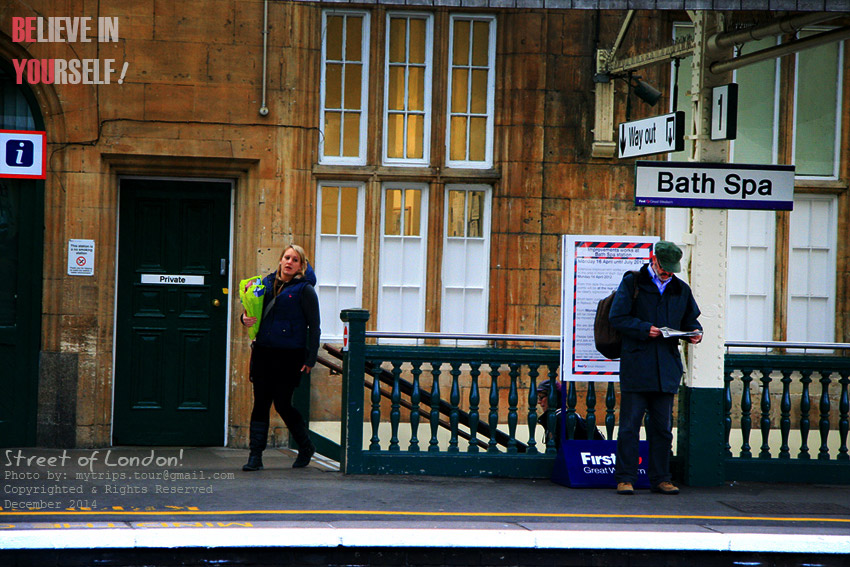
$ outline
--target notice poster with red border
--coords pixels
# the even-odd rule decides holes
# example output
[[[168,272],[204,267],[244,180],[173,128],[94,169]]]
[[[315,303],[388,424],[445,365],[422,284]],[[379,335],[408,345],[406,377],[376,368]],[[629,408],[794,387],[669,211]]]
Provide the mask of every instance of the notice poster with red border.
[[[565,381],[597,381],[604,382],[617,381],[619,377],[619,361],[607,359],[596,350],[593,335],[593,323],[598,302],[617,288],[625,272],[638,269],[648,262],[652,244],[658,241],[659,237],[563,235],[562,240],[561,361],[561,379]]]

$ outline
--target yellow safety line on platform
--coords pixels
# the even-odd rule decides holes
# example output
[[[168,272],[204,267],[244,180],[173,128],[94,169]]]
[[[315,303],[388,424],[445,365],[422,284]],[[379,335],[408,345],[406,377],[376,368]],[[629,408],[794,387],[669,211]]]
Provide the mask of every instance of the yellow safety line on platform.
[[[593,519],[661,519],[684,520],[722,520],[745,521],[850,523],[850,518],[796,517],[734,516],[688,515],[660,514],[598,514],[564,513],[482,512],[440,512],[365,510],[271,510],[167,511],[130,511],[124,510],[102,511],[69,511],[42,512],[30,511],[0,512],[0,520],[5,516],[66,516],[70,515],[83,516],[123,515],[154,516],[183,516],[188,515],[201,516],[218,515],[222,516],[233,515],[321,515],[396,516],[467,517],[497,517],[502,518],[513,517]]]

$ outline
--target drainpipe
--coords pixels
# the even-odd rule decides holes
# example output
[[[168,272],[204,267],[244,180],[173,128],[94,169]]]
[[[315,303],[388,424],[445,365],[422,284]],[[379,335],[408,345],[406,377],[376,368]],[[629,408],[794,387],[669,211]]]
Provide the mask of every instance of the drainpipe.
[[[262,32],[263,38],[262,76],[262,100],[259,112],[260,116],[266,116],[270,113],[266,103],[267,77],[267,71],[268,19],[268,0],[264,0],[264,5],[263,28]]]

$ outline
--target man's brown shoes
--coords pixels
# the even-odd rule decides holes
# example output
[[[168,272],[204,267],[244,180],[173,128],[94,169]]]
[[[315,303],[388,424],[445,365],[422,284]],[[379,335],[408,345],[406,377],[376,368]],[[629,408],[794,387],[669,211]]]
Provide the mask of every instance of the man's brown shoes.
[[[634,489],[632,483],[623,482],[622,483],[618,483],[617,488],[617,494],[624,495],[634,495]]]
[[[674,485],[671,482],[665,481],[651,488],[652,492],[669,495],[675,495],[679,494],[679,489]]]

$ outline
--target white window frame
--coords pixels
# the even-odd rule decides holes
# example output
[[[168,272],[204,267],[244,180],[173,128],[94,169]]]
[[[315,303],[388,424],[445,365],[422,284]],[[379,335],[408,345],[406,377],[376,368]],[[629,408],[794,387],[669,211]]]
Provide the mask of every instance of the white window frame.
[[[489,319],[489,281],[491,242],[492,196],[492,186],[481,184],[447,184],[445,188],[443,224],[443,246],[441,304],[441,332],[458,332],[470,334],[487,334]],[[483,274],[482,303],[484,308],[480,314],[480,318],[474,322],[464,320],[460,331],[447,329],[446,297],[448,290],[453,289],[445,283],[450,280],[447,273],[450,270],[455,270],[460,267],[449,260],[446,253],[452,240],[479,240],[483,242],[484,252],[476,256],[467,254],[466,261],[470,263],[477,258],[478,264],[477,268]],[[479,191],[484,193],[484,204],[481,213],[481,237],[470,237],[465,235],[461,237],[449,236],[449,218],[450,196],[451,191],[463,191],[468,193]],[[464,219],[466,223],[469,201],[468,196],[465,201]]]
[[[432,14],[415,12],[388,12],[386,18],[386,32],[384,74],[384,93],[382,143],[382,164],[389,166],[428,166],[430,162],[432,109],[433,61],[433,39],[434,19]],[[424,20],[426,24],[424,88],[423,144],[423,155],[422,159],[400,158],[389,158],[388,153],[388,122],[390,113],[388,91],[389,87],[390,65],[389,57],[390,45],[390,23],[393,18],[418,19]],[[403,135],[405,150],[407,146],[407,116],[410,112],[406,109],[402,112],[405,116],[405,131]],[[407,90],[404,97],[406,108],[409,102]],[[409,33],[407,39],[409,45]],[[407,79],[407,71],[404,78]]]
[[[772,133],[771,164],[777,164],[779,155],[779,131],[780,109],[780,98],[782,63],[781,58],[776,58],[774,62],[775,68],[773,91],[773,124]],[[735,151],[737,140],[734,139],[730,141],[730,163],[734,163],[736,159],[735,155]],[[733,82],[738,82],[738,74],[740,69],[733,71]],[[777,39],[776,45],[780,45]]]
[[[789,222],[789,245],[787,265],[789,283],[787,293],[787,307],[788,313],[786,325],[786,331],[789,342],[834,342],[835,336],[835,327],[837,236],[838,197],[834,195],[822,194],[802,194],[795,196],[795,210],[791,212],[791,218]],[[815,274],[807,273],[807,277],[821,277],[826,278],[826,296],[825,320],[818,320],[818,326],[827,330],[826,334],[823,338],[812,337],[807,324],[803,324],[802,332],[795,332],[798,322],[792,321],[793,312],[791,306],[793,299],[802,295],[792,294],[793,286],[790,280],[800,276],[800,271],[806,268],[795,262],[794,253],[795,248],[793,240],[794,236],[793,226],[794,218],[794,212],[799,210],[800,201],[828,201],[830,205],[830,213],[825,228],[828,237],[827,248],[827,268],[825,274]],[[810,291],[805,295],[810,298],[814,295]]]
[[[495,64],[496,54],[497,20],[495,15],[475,14],[452,14],[450,20],[446,114],[446,131],[445,136],[446,166],[450,168],[492,168],[494,159],[494,127],[496,68]],[[452,160],[450,151],[451,145],[451,129],[452,71],[453,51],[455,24],[457,20],[480,21],[486,21],[490,23],[489,32],[487,104],[485,142],[485,157],[484,161],[460,160]],[[467,134],[467,155],[469,139]]]
[[[382,184],[381,192],[380,227],[379,231],[380,245],[379,262],[377,330],[385,331],[423,332],[425,327],[427,259],[428,239],[428,204],[429,188],[428,184],[422,183],[388,182]],[[401,329],[389,324],[395,317],[387,314],[384,296],[385,283],[388,279],[386,274],[394,270],[402,269],[398,262],[400,258],[387,258],[385,241],[388,237],[385,233],[386,198],[388,190],[403,190],[412,189],[419,190],[421,195],[420,206],[421,205],[419,235],[415,237],[407,237],[402,234],[398,236],[389,236],[389,238],[416,238],[421,239],[421,246],[418,257],[418,264],[421,270],[418,279],[418,288],[419,292],[416,313],[404,313],[405,328]],[[393,342],[403,343],[409,341],[395,340]]]
[[[319,163],[337,165],[365,165],[367,158],[367,131],[369,110],[368,105],[369,50],[370,38],[370,12],[358,10],[345,10],[327,9],[322,11],[321,69],[319,127],[320,134],[319,145]],[[327,28],[327,20],[328,16],[354,16],[363,18],[361,54],[362,58],[361,97],[359,152],[358,156],[326,156],[324,150],[325,134],[326,90],[326,69],[328,62],[326,56],[327,43],[325,39]],[[343,94],[345,84],[344,77],[342,82]],[[340,139],[340,148],[345,141]],[[341,128],[341,135],[345,132]],[[346,28],[343,26],[344,34]]]
[[[764,245],[755,245],[749,240],[740,244],[734,244],[731,238],[727,239],[726,328],[725,332],[726,340],[743,341],[773,341],[773,335],[775,312],[774,308],[776,264],[776,212],[770,211],[728,210],[727,226],[735,226],[735,233],[750,232],[750,226],[756,215],[764,215],[767,234]],[[762,319],[754,323],[749,320],[752,314],[751,298],[759,298],[764,303],[764,311]],[[751,262],[754,257],[752,253],[755,248],[762,249],[764,256],[764,265],[760,273],[756,273]],[[733,265],[735,258],[734,249],[743,249],[743,265]],[[757,286],[747,283],[760,277],[763,283],[764,293],[758,293],[754,290]],[[744,304],[744,309],[731,309],[733,296],[741,298]],[[746,281],[741,293],[733,293],[733,282]],[[750,335],[749,330],[754,328],[762,331],[761,335]],[[735,350],[753,350],[744,348]]]
[[[842,126],[843,83],[844,51],[844,40],[838,43],[837,79],[835,89],[836,114],[833,165],[833,171],[831,175],[811,175],[797,174],[797,178],[816,180],[837,180],[839,175]],[[794,88],[792,140],[792,162],[796,165],[796,157],[798,130],[797,126],[799,95],[799,62],[800,52],[795,54]],[[815,30],[808,28],[802,31],[828,31],[825,29],[819,29]]]
[[[322,191],[324,187],[331,186],[357,187],[357,213],[355,234],[357,263],[361,265],[364,254],[365,208],[365,182],[320,181],[317,186],[316,245],[315,271],[317,279],[316,290],[319,295],[321,307],[323,290],[327,288],[339,288],[339,281],[328,283],[327,272],[321,268],[325,261],[339,263],[339,257],[327,258],[327,251],[323,249],[325,238],[342,237],[338,232],[334,235],[322,233]],[[343,337],[343,325],[337,313],[335,318],[329,321],[327,317],[322,317],[322,340],[327,341],[340,342]],[[357,304],[345,308],[356,308],[362,306],[363,283],[363,269],[358,269],[351,271],[356,278],[355,287],[358,300]],[[339,215],[343,214],[339,200],[338,205]],[[339,226],[339,216],[337,222]]]

